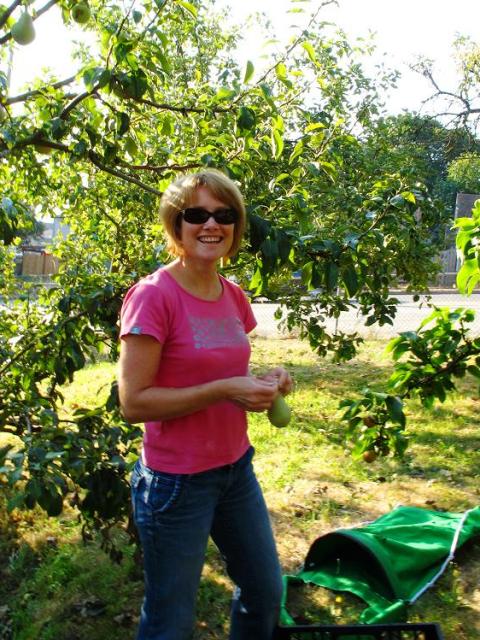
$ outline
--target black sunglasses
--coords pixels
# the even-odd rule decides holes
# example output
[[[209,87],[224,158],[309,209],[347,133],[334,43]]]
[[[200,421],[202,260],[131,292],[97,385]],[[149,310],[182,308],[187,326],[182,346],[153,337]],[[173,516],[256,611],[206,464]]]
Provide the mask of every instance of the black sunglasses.
[[[237,211],[231,208],[219,209],[213,212],[212,212],[200,207],[190,207],[192,208],[187,208],[180,212],[180,214],[187,223],[194,224],[205,224],[212,216],[217,224],[226,225],[230,225],[236,223],[238,219],[238,215]]]

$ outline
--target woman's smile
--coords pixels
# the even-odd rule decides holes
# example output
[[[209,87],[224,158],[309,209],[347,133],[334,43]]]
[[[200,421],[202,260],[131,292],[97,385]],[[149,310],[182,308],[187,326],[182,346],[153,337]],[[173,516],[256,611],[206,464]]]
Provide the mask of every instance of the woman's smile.
[[[208,235],[210,236],[201,236],[198,238],[200,242],[205,243],[217,243],[221,242],[223,238],[218,236],[214,236]]]

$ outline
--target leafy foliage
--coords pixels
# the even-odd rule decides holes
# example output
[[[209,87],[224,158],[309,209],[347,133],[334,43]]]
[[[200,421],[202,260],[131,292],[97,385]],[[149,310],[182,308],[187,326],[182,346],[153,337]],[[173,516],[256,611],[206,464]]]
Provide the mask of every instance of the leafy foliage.
[[[455,182],[458,187],[458,191],[470,193],[476,193],[480,192],[480,156],[476,153],[465,153],[460,156],[451,162],[448,168],[448,174],[450,179]]]
[[[117,358],[118,314],[122,297],[131,284],[167,259],[156,215],[158,197],[177,174],[203,167],[218,167],[239,182],[248,202],[249,232],[243,251],[225,267],[225,275],[234,277],[253,294],[281,302],[287,325],[296,326],[319,355],[333,353],[338,362],[352,357],[360,340],[359,335],[328,334],[322,320],[337,316],[356,299],[369,324],[393,322],[397,302],[388,292],[399,281],[416,290],[424,290],[436,268],[432,230],[444,223],[444,214],[433,199],[421,164],[413,172],[406,158],[388,154],[390,131],[378,125],[382,93],[395,83],[396,73],[380,72],[374,80],[367,77],[357,59],[358,49],[318,20],[322,5],[313,13],[308,26],[260,73],[250,60],[242,70],[233,55],[241,34],[214,11],[213,1],[148,0],[127,9],[120,3],[91,0],[91,16],[83,27],[91,33],[93,46],[77,48],[75,73],[64,80],[47,75],[32,79],[24,94],[9,95],[6,66],[12,26],[19,12],[17,1],[0,12],[0,179],[2,186],[0,213],[1,256],[5,266],[1,277],[0,338],[0,429],[9,439],[2,452],[1,477],[14,495],[9,508],[39,505],[53,516],[61,512],[63,499],[73,500],[85,522],[85,536],[94,528],[102,529],[107,541],[110,525],[125,518],[130,453],[138,444],[140,429],[126,423],[119,413],[114,384],[106,406],[80,407],[70,416],[63,406],[62,386],[95,357]],[[14,253],[22,235],[34,226],[34,216],[60,215],[72,233],[52,247],[61,262],[52,288],[33,287],[14,277]],[[74,18],[71,2],[59,1],[67,37]],[[55,3],[39,7],[29,3],[34,22]],[[291,278],[299,270],[303,284],[295,288]],[[387,419],[400,415],[384,403]],[[372,407],[380,401],[372,395]]]
[[[424,407],[431,408],[436,400],[443,402],[456,387],[455,378],[462,378],[468,373],[480,380],[480,338],[470,336],[467,325],[474,320],[474,311],[459,309],[452,311],[446,308],[435,308],[421,324],[418,331],[403,332],[387,344],[386,353],[390,353],[395,363],[395,368],[386,385],[389,394],[365,389],[360,400],[344,400],[339,408],[348,407],[342,418],[348,422],[348,436],[353,442],[353,452],[357,456],[371,450],[380,455],[388,455],[391,451],[401,456],[407,448],[407,438],[405,434],[406,420],[403,408],[404,400],[415,396],[419,397]]]
[[[480,251],[479,247],[480,239],[480,200],[477,200],[473,209],[471,218],[462,217],[455,220],[455,227],[459,229],[456,241],[458,251],[461,258],[462,264],[457,276],[457,285],[460,291],[470,295],[480,279]]]

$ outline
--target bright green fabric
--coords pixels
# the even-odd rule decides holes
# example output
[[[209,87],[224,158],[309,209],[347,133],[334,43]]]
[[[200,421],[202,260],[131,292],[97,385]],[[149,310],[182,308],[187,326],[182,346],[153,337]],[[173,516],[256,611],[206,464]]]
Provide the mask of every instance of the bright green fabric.
[[[287,611],[288,584],[292,582],[312,583],[336,591],[348,591],[358,596],[368,604],[358,622],[370,624],[405,620],[408,604],[413,602],[441,573],[457,549],[473,536],[480,535],[480,506],[461,514],[432,511],[415,507],[400,507],[373,522],[350,529],[339,529],[317,539],[312,545],[306,557],[303,569],[296,576],[284,576],[284,590],[281,619],[282,624],[294,624],[293,620]]]

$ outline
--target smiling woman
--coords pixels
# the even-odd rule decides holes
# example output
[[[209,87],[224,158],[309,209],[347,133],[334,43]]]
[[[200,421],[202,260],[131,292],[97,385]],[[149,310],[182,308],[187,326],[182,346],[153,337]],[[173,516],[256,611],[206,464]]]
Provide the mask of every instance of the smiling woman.
[[[184,640],[190,639],[194,622],[194,606],[209,534],[226,560],[227,572],[237,587],[232,609],[232,636],[240,640],[270,640],[277,621],[282,590],[281,573],[266,506],[252,467],[253,450],[247,436],[247,411],[267,411],[278,396],[290,392],[293,382],[285,369],[276,367],[260,378],[249,375],[250,344],[247,335],[257,324],[243,290],[217,273],[217,261],[238,251],[245,225],[245,206],[237,186],[221,172],[210,170],[182,177],[168,187],[161,200],[161,215],[174,261],[139,282],[127,293],[122,310],[119,388],[122,411],[131,422],[145,422],[144,448],[131,478],[134,517],[144,551],[145,589],[138,639],[150,638]]]
[[[161,201],[160,214],[167,236],[167,250],[174,256],[185,256],[181,235],[182,229],[182,221],[192,224],[207,223],[209,219],[198,213],[198,209],[203,209],[210,213],[229,210],[231,213],[222,219],[217,215],[213,217],[216,223],[224,227],[234,223],[232,244],[224,256],[230,256],[237,253],[244,233],[246,221],[246,214],[242,196],[234,183],[219,171],[211,170],[197,174],[187,175],[180,178],[168,187]]]

